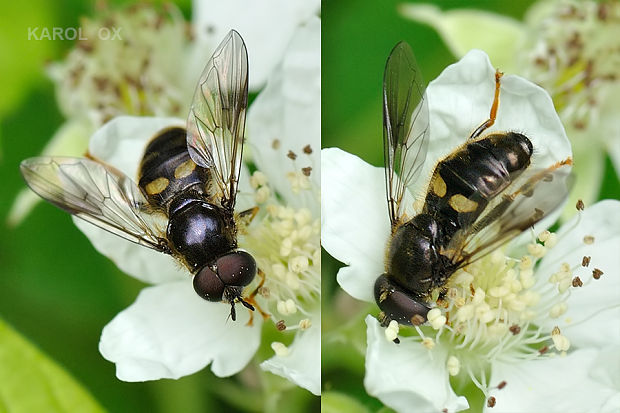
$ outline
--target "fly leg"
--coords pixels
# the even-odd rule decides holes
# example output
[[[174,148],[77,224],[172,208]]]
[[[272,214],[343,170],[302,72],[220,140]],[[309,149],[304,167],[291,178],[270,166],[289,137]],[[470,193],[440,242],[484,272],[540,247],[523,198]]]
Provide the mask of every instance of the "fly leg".
[[[246,299],[247,303],[252,304],[260,313],[264,319],[268,319],[271,315],[262,310],[255,298],[264,286],[265,280],[265,275],[263,271],[259,268],[257,272],[259,277],[260,277],[260,281],[258,285],[250,294]],[[250,310],[250,319],[246,325],[252,326],[254,313]]]
[[[500,79],[503,75],[503,73],[496,69],[495,78],[495,88],[494,99],[491,108],[490,112],[489,119],[484,122],[474,130],[474,132],[470,135],[469,140],[474,139],[481,135],[485,130],[491,127],[494,123],[496,118],[497,112],[499,106],[500,84]]]
[[[255,207],[245,210],[237,214],[235,221],[237,222],[238,229],[239,233],[243,234],[247,233],[247,228],[253,220],[259,211],[259,207],[255,206]]]

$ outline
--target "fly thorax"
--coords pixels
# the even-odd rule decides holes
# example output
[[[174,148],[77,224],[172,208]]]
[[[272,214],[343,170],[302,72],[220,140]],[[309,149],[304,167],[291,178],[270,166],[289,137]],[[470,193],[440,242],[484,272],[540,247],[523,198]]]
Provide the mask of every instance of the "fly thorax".
[[[224,210],[212,204],[198,200],[187,200],[174,208],[171,208],[167,232],[168,238],[172,243],[176,251],[183,256],[192,269],[197,270],[212,261],[217,257],[236,248],[234,223],[229,218]]]
[[[437,268],[438,256],[438,227],[436,221],[428,214],[419,214],[403,225],[397,228],[389,244],[386,265],[387,274],[390,279],[404,289],[422,296],[426,295],[431,289],[435,283],[434,276],[434,268]]]

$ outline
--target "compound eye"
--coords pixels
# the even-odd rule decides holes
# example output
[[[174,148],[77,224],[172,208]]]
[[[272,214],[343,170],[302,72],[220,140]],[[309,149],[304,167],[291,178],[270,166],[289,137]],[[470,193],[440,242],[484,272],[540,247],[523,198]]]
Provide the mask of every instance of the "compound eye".
[[[224,255],[218,258],[216,262],[219,277],[226,285],[235,286],[246,286],[254,279],[257,269],[256,263],[253,257],[248,253],[244,251],[237,251]]]
[[[418,325],[427,321],[427,314],[430,308],[423,304],[417,301],[410,295],[389,280],[385,275],[381,275],[377,280],[374,287],[375,300],[380,308],[386,315],[389,320],[394,320],[403,325]]]
[[[199,296],[206,300],[216,302],[222,301],[225,285],[218,277],[216,273],[211,270],[208,266],[206,266],[196,274],[193,279],[193,285],[194,289]]]

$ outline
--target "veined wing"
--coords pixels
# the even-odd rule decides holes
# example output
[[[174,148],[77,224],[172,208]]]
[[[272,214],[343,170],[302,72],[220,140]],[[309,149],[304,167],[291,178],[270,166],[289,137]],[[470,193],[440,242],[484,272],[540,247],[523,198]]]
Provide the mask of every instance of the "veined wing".
[[[156,216],[146,211],[147,201],[135,183],[119,171],[95,161],[83,158],[61,157],[37,157],[24,160],[20,166],[21,173],[31,189],[43,198],[60,208],[103,229],[128,240],[165,253],[170,252],[161,227],[158,223]]]
[[[427,153],[429,137],[429,113],[424,84],[412,51],[409,45],[403,41],[395,46],[387,60],[384,76],[383,93],[384,137],[384,151],[386,191],[390,219],[393,228],[398,224],[405,211],[403,200],[406,191],[419,177]]]
[[[247,51],[242,37],[233,29],[220,44],[207,64],[200,78],[194,95],[187,122],[187,137],[188,149],[191,157],[197,165],[210,169],[221,195],[221,205],[233,211],[240,172],[243,146],[245,119],[248,102],[248,64]]]
[[[549,215],[562,205],[567,198],[573,179],[570,168],[566,167],[572,163],[569,159],[546,169],[535,169],[527,170],[510,186],[487,206],[477,220],[456,233],[443,253],[449,257],[458,268],[463,267],[474,261],[481,258],[534,225]]]

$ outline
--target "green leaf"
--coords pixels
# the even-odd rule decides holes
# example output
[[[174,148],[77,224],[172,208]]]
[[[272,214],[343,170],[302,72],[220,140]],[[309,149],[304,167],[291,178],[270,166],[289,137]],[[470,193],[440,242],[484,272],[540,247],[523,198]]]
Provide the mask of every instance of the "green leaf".
[[[402,4],[399,9],[400,13],[407,18],[430,25],[439,33],[443,40],[457,58],[461,58],[470,50],[475,48],[485,51],[491,59],[493,65],[507,72],[515,72],[515,63],[514,55],[525,33],[522,23],[508,17],[488,12],[466,9],[456,9],[443,12],[437,6],[420,4]]]
[[[60,412],[103,412],[103,409],[86,390],[58,365],[48,358],[33,345],[0,319],[0,411],[15,413],[45,412],[49,413]]]

